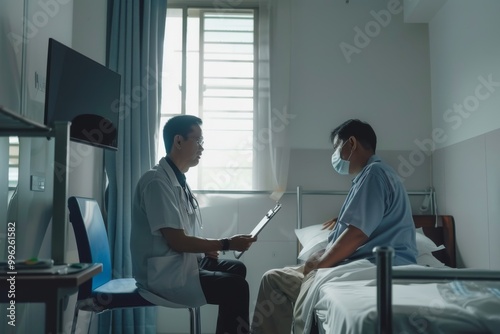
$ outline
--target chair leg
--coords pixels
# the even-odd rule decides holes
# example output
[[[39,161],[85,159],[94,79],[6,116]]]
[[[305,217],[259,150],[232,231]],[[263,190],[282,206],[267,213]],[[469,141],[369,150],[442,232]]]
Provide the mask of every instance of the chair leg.
[[[190,313],[190,334],[201,334],[201,324],[200,309],[201,308],[198,307],[194,308],[190,308],[188,309]]]
[[[76,330],[78,318],[80,308],[78,302],[75,306],[75,308],[72,326],[71,330],[71,334],[75,334],[76,332]],[[90,311],[90,315],[88,327],[87,332],[87,334],[90,334],[92,321],[94,313],[95,312]]]
[[[75,334],[79,310],[78,305],[75,305],[75,307],[73,321],[71,330],[71,334]]]
[[[87,334],[90,334],[91,333],[92,319],[93,321],[94,312],[89,312],[91,313],[90,316],[89,321]]]

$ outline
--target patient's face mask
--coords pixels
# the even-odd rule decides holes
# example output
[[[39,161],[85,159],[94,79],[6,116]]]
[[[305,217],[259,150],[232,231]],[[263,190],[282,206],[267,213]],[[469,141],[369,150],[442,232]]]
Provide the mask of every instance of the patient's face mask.
[[[331,162],[333,167],[339,174],[343,175],[347,175],[349,174],[349,170],[350,162],[349,160],[352,154],[352,149],[347,161],[341,158],[341,152],[343,148],[348,141],[345,142],[345,143],[332,154]]]

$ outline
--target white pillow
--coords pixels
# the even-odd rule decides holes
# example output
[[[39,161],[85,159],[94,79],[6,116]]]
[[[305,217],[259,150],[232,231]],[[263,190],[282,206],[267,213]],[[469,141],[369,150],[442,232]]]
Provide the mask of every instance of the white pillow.
[[[445,267],[445,264],[440,261],[432,255],[432,252],[444,249],[444,245],[437,246],[431,239],[424,235],[422,228],[416,228],[416,241],[418,253],[417,258],[417,264],[430,267],[436,268],[440,268]]]
[[[299,229],[295,229],[295,233],[302,247],[302,249],[297,259],[305,261],[315,252],[325,248],[328,243],[327,238],[330,231],[329,229],[322,230],[323,224],[319,224]],[[417,263],[434,267],[440,267],[445,266],[431,254],[432,252],[441,250],[445,248],[444,245],[437,246],[433,241],[423,234],[422,228],[416,228],[416,241],[418,253],[417,258]],[[429,256],[421,256],[423,255],[431,255]]]
[[[426,236],[424,234],[422,228],[417,228],[416,231],[416,242],[418,253],[417,257],[423,254],[431,254],[432,252],[441,250],[445,248],[444,245],[437,246],[433,241]]]
[[[295,233],[299,241],[302,246],[302,249],[297,259],[305,261],[315,252],[325,248],[328,243],[327,238],[330,231],[329,229],[322,230],[322,224],[318,224],[299,229],[295,229]]]

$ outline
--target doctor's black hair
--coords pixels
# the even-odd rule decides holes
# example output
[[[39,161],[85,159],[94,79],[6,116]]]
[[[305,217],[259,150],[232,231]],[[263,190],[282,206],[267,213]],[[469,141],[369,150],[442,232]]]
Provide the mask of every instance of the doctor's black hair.
[[[196,116],[188,115],[178,115],[169,119],[166,123],[163,129],[163,135],[164,143],[167,155],[169,154],[173,145],[173,142],[176,135],[181,135],[185,140],[192,131],[192,126],[196,125],[201,126],[202,124],[202,120]]]
[[[350,119],[337,127],[331,132],[330,137],[330,141],[333,143],[337,135],[340,140],[345,141],[352,136],[355,137],[364,148],[372,150],[375,154],[377,142],[377,138],[375,133],[372,127],[368,123],[360,121],[359,119]]]

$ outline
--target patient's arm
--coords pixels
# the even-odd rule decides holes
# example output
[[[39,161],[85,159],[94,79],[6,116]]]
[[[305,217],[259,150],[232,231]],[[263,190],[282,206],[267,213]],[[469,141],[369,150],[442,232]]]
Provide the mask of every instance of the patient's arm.
[[[351,255],[362,245],[369,239],[359,228],[349,225],[346,229],[333,244],[332,246],[323,253],[317,261],[311,261],[310,265],[304,267],[304,275],[305,275],[312,270],[320,268],[328,268],[333,266],[346,259]]]

